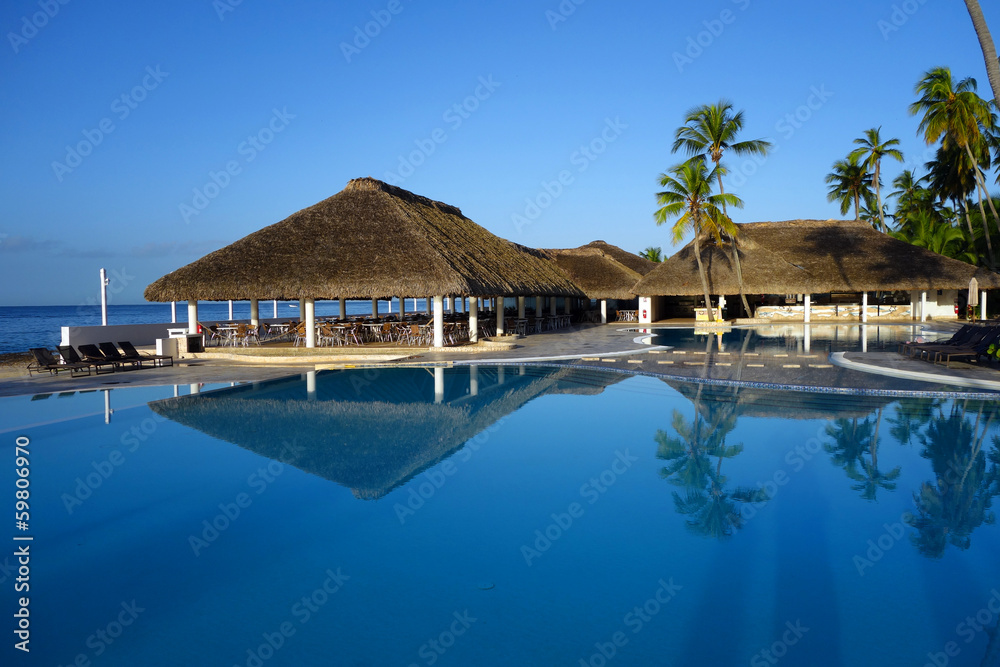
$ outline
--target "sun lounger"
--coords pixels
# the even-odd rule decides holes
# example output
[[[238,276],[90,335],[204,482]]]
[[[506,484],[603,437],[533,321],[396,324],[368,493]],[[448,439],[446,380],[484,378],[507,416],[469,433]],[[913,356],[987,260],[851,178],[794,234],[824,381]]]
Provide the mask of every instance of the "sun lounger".
[[[114,372],[116,368],[115,364],[103,359],[99,361],[95,360],[84,360],[71,345],[60,345],[57,348],[64,361],[68,363],[81,364],[86,364],[92,367],[97,374],[101,373],[103,369],[111,369],[104,372]]]
[[[974,361],[981,356],[986,354],[991,344],[994,344],[1000,336],[1000,327],[988,327],[988,331],[975,345],[965,346],[958,346],[953,349],[942,349],[935,352],[933,359],[935,364],[943,360],[946,366],[950,366],[950,362],[954,359],[970,359]]]
[[[99,349],[108,360],[122,363],[130,363],[141,369],[144,362],[153,362],[153,360],[144,359],[138,356],[134,357],[121,354],[116,346],[111,342],[103,342],[98,344]]]
[[[927,348],[936,348],[945,345],[956,345],[965,343],[976,333],[978,328],[968,324],[963,326],[958,330],[949,339],[923,343],[913,342],[907,342],[899,344],[897,351],[902,354],[906,354],[911,357],[918,353]]]
[[[35,362],[28,365],[29,376],[34,372],[40,372],[46,369],[50,374],[57,373],[62,370],[69,370],[72,377],[73,375],[85,372],[89,376],[91,369],[90,364],[83,363],[61,362],[55,358],[51,351],[45,348],[31,348],[30,351],[35,358]]]
[[[138,362],[129,360],[117,360],[108,358],[95,344],[84,344],[78,346],[78,350],[83,357],[84,361],[93,362],[104,362],[113,364],[116,371],[117,370],[128,367],[132,369],[140,368]]]
[[[945,351],[976,346],[990,331],[992,327],[976,326],[969,326],[969,330],[960,337],[957,332],[952,338],[945,341],[931,343],[913,344],[908,347],[909,356],[923,358],[925,354],[932,360],[938,351]]]
[[[160,366],[168,365],[173,366],[173,357],[169,355],[157,355],[140,353],[130,341],[119,341],[118,344],[124,352],[125,358],[152,360],[154,364]],[[165,364],[167,361],[170,363]]]

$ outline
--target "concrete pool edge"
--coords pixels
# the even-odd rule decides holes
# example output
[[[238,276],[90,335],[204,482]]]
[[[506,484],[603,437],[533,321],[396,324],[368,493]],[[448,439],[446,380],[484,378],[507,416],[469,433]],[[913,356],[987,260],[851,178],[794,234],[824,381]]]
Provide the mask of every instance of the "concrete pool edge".
[[[1000,392],[1000,381],[998,381],[945,374],[895,368],[845,358],[847,352],[837,352],[830,355],[830,361],[833,365],[850,370],[900,379],[949,385]]]

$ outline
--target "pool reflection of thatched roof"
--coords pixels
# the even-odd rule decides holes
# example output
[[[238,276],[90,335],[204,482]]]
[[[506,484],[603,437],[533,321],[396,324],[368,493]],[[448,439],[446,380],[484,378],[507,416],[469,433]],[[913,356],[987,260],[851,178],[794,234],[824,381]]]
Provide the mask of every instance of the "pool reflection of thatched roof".
[[[559,269],[578,285],[590,299],[615,299],[628,300],[636,297],[631,287],[643,276],[597,247],[583,246],[575,249],[548,249],[540,251],[557,265]]]
[[[765,390],[748,387],[731,387],[703,385],[671,379],[661,380],[698,406],[706,419],[710,419],[712,412],[721,408],[732,409],[737,416],[806,420],[830,420],[840,418],[862,418],[899,399],[883,396],[853,395]]]
[[[239,240],[153,282],[144,292],[148,301],[255,299],[321,299],[435,295],[494,296],[584,296],[554,265],[493,234],[464,216],[458,208],[438,202],[371,178],[352,179],[341,192]]]
[[[370,499],[380,498],[422,471],[456,452],[469,440],[530,401],[549,392],[564,393],[574,384],[572,369],[528,368],[523,376],[514,368],[479,366],[475,373],[478,395],[470,393],[470,367],[436,370],[444,372],[444,395],[441,403],[434,403],[434,369],[418,368],[381,369],[378,380],[368,381],[360,371],[328,371],[317,374],[315,397],[308,396],[305,382],[300,377],[151,402],[150,407],[160,415],[214,437],[351,488],[356,497]],[[582,381],[582,389],[589,393],[602,378],[589,373]],[[604,383],[620,380],[608,373]]]
[[[962,289],[967,287],[974,275],[983,289],[1000,287],[1000,275],[898,240],[875,230],[866,223],[850,221],[793,220],[795,221],[746,223],[739,225],[740,260],[746,292],[752,294],[817,293],[910,290]],[[691,296],[703,294],[692,241],[639,281],[632,289],[640,295]],[[739,292],[730,244],[704,240],[702,244],[702,261],[705,267],[711,294],[735,294]]]

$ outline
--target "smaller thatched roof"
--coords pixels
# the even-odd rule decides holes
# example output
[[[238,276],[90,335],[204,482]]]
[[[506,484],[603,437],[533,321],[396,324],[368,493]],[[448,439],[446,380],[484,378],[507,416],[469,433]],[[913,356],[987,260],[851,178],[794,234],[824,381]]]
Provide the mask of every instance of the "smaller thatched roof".
[[[383,298],[395,296],[453,295],[472,296],[584,296],[582,292],[550,263],[497,236],[465,217],[457,207],[437,202],[369,177],[351,180],[341,192],[239,240],[153,282],[144,290],[147,301],[258,299],[288,299]]]
[[[738,244],[745,289],[748,294],[772,294],[954,289],[965,289],[974,275],[982,288],[1000,288],[1000,274],[934,253],[883,234],[863,222],[843,221],[794,220],[790,221],[739,224]],[[664,295],[695,296],[703,293],[692,241],[640,280],[632,289],[640,295]],[[717,244],[710,238],[701,241],[701,256],[707,275],[710,294],[735,294],[739,292],[730,243]]]
[[[573,249],[550,249],[541,251],[591,299],[616,299],[627,300],[635,298],[636,294],[632,291],[632,287],[642,276],[598,248],[591,245]]]
[[[596,248],[632,270],[642,275],[646,275],[655,268],[658,264],[634,253],[629,252],[617,246],[608,243],[602,240],[596,240],[579,248]]]

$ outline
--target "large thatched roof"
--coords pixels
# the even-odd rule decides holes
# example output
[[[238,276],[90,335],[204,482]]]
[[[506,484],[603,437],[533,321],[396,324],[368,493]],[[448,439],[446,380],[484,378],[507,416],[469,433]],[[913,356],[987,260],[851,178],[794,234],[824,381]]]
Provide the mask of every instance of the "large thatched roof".
[[[983,289],[1000,287],[1000,275],[920,248],[880,233],[865,223],[850,221],[796,220],[739,224],[739,241],[741,266],[746,292],[752,294],[811,293],[909,290],[963,289],[975,275]],[[642,295],[699,295],[703,293],[692,241],[640,280],[632,289]],[[735,294],[739,291],[729,243],[717,245],[711,240],[702,240],[702,255],[711,294]]]
[[[144,290],[147,301],[248,299],[355,298],[438,295],[492,296],[497,295],[585,296],[557,267],[492,234],[464,216],[458,208],[431,200],[369,177],[351,180],[342,192],[239,240],[153,282]]]
[[[627,251],[617,246],[608,243],[602,240],[596,240],[579,248],[595,248],[641,275],[646,275],[655,268],[658,264],[636,254]]]
[[[613,374],[583,374],[569,368],[547,369],[532,366],[522,375],[508,367],[502,380],[500,367],[480,366],[477,370],[478,396],[469,394],[470,367],[445,369],[444,400],[434,403],[434,370],[423,368],[382,369],[379,381],[369,381],[357,371],[324,371],[317,375],[315,396],[307,396],[306,383],[297,377],[150,402],[149,406],[156,413],[188,427],[350,488],[357,498],[377,499],[460,449],[468,441],[530,401],[548,393],[594,393],[621,379]]]
[[[589,299],[619,299],[626,300],[635,298],[636,294],[632,290],[632,286],[643,276],[615,259],[607,253],[592,245],[571,249],[550,249],[541,251],[555,263],[573,282],[579,286]]]

